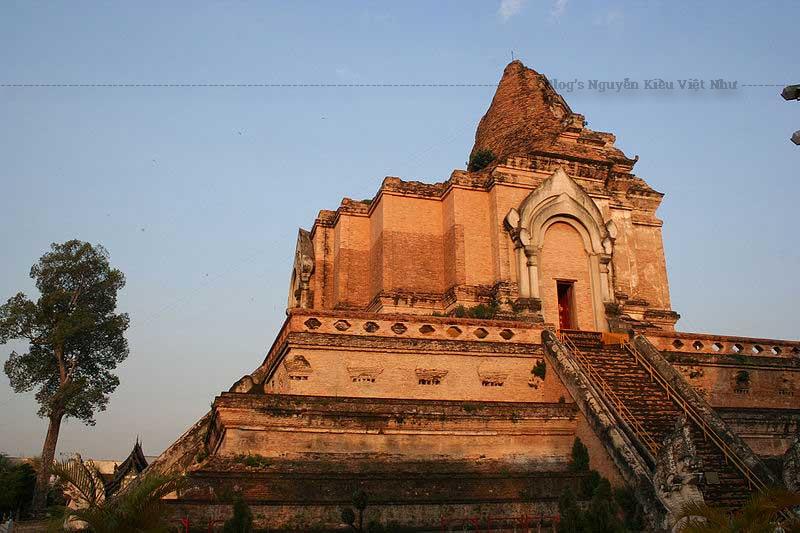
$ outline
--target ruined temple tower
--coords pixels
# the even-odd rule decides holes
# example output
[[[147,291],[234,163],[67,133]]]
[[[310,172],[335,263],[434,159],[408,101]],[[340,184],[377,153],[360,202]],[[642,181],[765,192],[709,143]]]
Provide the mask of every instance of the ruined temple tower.
[[[176,514],[204,521],[228,513],[231,490],[243,493],[260,525],[294,530],[336,526],[352,491],[360,488],[369,495],[371,520],[430,529],[476,519],[555,521],[557,498],[566,487],[577,487],[585,474],[567,468],[576,436],[590,449],[591,466],[616,484],[633,486],[653,528],[667,527],[675,510],[686,501],[705,501],[730,508],[740,504],[754,490],[777,483],[797,484],[798,447],[792,444],[797,428],[798,342],[678,332],[678,315],[671,306],[658,209],[663,195],[632,172],[636,161],[615,147],[613,134],[591,131],[542,75],[515,61],[506,67],[491,105],[478,126],[472,155],[491,156],[485,167],[454,171],[445,182],[429,184],[387,177],[370,201],[343,200],[335,211],[322,210],[309,230],[299,230],[288,300],[287,318],[262,364],[215,399],[211,412],[170,447],[150,468],[186,471],[193,485],[174,500]]]

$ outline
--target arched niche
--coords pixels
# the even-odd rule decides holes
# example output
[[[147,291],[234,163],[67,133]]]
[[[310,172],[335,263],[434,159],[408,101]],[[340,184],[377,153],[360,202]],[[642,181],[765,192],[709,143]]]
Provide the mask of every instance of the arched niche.
[[[551,177],[546,180],[523,201],[518,209],[512,209],[504,220],[515,246],[516,262],[518,277],[519,297],[523,300],[538,300],[541,305],[540,284],[540,260],[546,229],[558,222],[563,222],[573,227],[581,237],[589,260],[589,273],[596,330],[606,330],[605,303],[613,302],[611,262],[616,231],[613,222],[604,223],[602,215],[594,202],[583,189],[562,170],[558,169]]]

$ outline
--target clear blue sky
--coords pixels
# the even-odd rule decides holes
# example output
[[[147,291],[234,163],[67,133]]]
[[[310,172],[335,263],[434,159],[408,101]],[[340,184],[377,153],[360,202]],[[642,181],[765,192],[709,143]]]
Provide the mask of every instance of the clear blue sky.
[[[214,396],[258,365],[282,322],[297,227],[310,227],[319,208],[336,209],[342,196],[371,198],[385,175],[439,182],[466,161],[477,123],[491,101],[492,87],[434,88],[0,88],[0,218],[3,258],[0,262],[0,299],[32,287],[27,270],[52,242],[75,238],[103,244],[128,278],[119,306],[132,317],[130,358],[118,369],[122,383],[93,429],[70,420],[63,428],[58,451],[103,458],[124,456],[139,434],[147,454],[157,454],[207,410]],[[614,2],[489,0],[391,3],[309,2],[3,2],[0,6],[0,83],[496,83],[512,52],[529,66],[560,80],[728,79],[751,84],[800,83],[797,37],[800,2]],[[583,90],[564,95],[574,111],[585,114],[592,129],[614,132],[625,153],[642,157],[635,171],[666,196],[661,209],[674,309],[681,313],[683,330],[797,339],[800,292],[797,215],[799,149],[787,139],[800,125],[800,104],[782,101],[779,87],[751,87],[730,91],[600,93]],[[15,395],[0,375],[0,452],[32,454],[40,452],[45,429],[31,395]],[[5,360],[12,347],[1,346],[0,359]]]

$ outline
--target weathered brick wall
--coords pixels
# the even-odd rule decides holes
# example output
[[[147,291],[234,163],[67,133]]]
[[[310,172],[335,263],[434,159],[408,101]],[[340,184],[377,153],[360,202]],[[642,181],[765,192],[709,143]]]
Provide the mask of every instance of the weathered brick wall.
[[[636,271],[631,273],[630,284],[632,297],[639,298],[646,300],[650,307],[661,309],[670,309],[670,303],[669,290],[666,267],[666,263],[660,226],[646,224],[632,224],[632,241],[636,267]]]
[[[290,372],[285,365],[280,365],[274,377],[274,390],[292,394],[360,397],[439,399],[473,401],[501,401],[556,402],[567,394],[552,372],[547,373],[543,383],[531,374],[535,362],[543,358],[540,346],[524,354],[481,352],[471,354],[425,348],[424,343],[416,343],[419,349],[398,347],[390,353],[377,346],[371,349],[363,347],[346,347],[331,349],[314,346],[299,346],[289,350],[285,358],[290,361],[296,356],[301,356],[310,364],[310,373],[306,379],[288,379]],[[419,384],[420,376],[427,371],[444,372],[438,384]]]
[[[256,454],[274,461],[296,461],[295,469],[314,470],[324,461],[350,463],[346,468],[355,472],[390,470],[405,462],[407,470],[414,467],[408,462],[430,462],[420,472],[443,469],[461,473],[476,469],[495,475],[504,470],[520,472],[563,472],[568,469],[574,437],[580,436],[592,454],[592,466],[616,484],[620,481],[619,473],[573,403],[467,402],[365,398],[344,398],[313,396],[226,393],[215,400],[215,420],[217,427],[210,442],[216,458],[232,458],[241,454]]]
[[[516,209],[550,174],[501,165],[495,169],[494,181],[475,182],[468,180],[470,174],[455,172],[450,182],[429,186],[390,178],[370,205],[345,201],[337,212],[322,212],[312,233],[318,265],[312,279],[315,309],[369,309],[381,312],[403,311],[426,314],[449,311],[455,305],[446,295],[457,295],[457,303],[469,306],[489,297],[488,290],[499,283],[519,283],[513,240],[504,226],[504,218],[511,209]],[[655,200],[626,200],[629,205],[617,198],[612,202],[598,180],[574,177],[589,193],[604,216],[617,224],[617,234],[612,258],[613,292],[636,305],[624,311],[641,320],[648,309],[669,310],[669,292],[659,219],[655,219]],[[581,298],[579,319],[585,329],[596,329],[594,315],[597,311],[590,302],[584,310]],[[552,258],[563,254],[558,241],[544,246],[543,253]],[[549,285],[543,297],[545,309],[555,309],[554,292]]]
[[[486,192],[455,188],[444,198],[444,203],[452,213],[450,219],[445,219],[446,239],[452,239],[455,250],[454,263],[445,263],[452,282],[447,284],[448,288],[456,284],[479,285],[493,285],[497,280],[493,266],[494,260],[490,246],[491,232],[496,230],[491,225],[489,202],[490,198]]]
[[[384,194],[379,201],[384,202],[383,257],[384,289],[440,293],[445,292],[444,279],[445,264],[442,260],[443,245],[442,224],[442,207],[440,201],[431,199],[407,198]]]
[[[535,527],[539,518],[544,517],[544,526],[552,527],[552,519],[557,513],[557,501],[549,497],[538,501],[517,501],[474,503],[465,503],[460,501],[422,504],[385,502],[377,502],[368,507],[365,517],[365,524],[374,521],[386,526],[392,531],[392,527],[412,527],[430,531],[439,531],[443,520],[456,532],[464,528],[474,528],[474,522],[480,527],[507,525],[512,531],[514,527]],[[310,531],[341,531],[344,526],[341,522],[341,509],[351,505],[347,498],[342,498],[334,503],[303,504],[305,505],[255,503],[250,505],[255,527],[275,531],[305,532]],[[188,516],[191,527],[198,527],[204,531],[211,525],[221,527],[232,514],[231,504],[176,501],[169,504],[175,523]],[[554,490],[563,485],[554,483],[549,479],[543,479],[544,484],[548,482]],[[571,484],[574,492],[578,492],[579,484],[576,478]],[[392,479],[380,481],[387,485],[392,485]],[[344,495],[352,494],[352,490],[343,489]]]
[[[370,292],[370,284],[366,282],[370,277],[370,222],[368,217],[342,215],[334,230],[334,241],[333,308],[350,308],[363,309],[369,302],[372,296]]]
[[[385,260],[383,239],[385,203],[379,198],[371,208],[370,213],[370,275],[369,280],[370,292],[370,296],[373,297],[389,286],[389,278],[385,277],[383,264]]]

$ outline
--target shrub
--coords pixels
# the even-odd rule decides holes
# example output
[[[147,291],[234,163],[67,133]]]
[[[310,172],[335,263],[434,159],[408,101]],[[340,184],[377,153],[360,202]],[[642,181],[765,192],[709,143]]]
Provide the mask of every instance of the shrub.
[[[569,467],[571,471],[578,472],[589,471],[589,455],[587,447],[582,442],[579,437],[576,437],[573,444],[571,456],[571,461]]]
[[[595,488],[589,507],[586,513],[586,519],[590,527],[589,531],[608,533],[624,532],[624,528],[619,516],[619,510],[613,497],[610,483],[607,478],[600,477],[599,482]]]
[[[587,499],[592,497],[603,479],[596,470],[590,470],[588,475],[581,480],[580,489],[582,498]]]
[[[253,530],[251,510],[240,494],[237,494],[233,504],[233,515],[229,520],[225,522],[223,529],[223,533],[251,533]]]
[[[534,376],[538,377],[544,381],[546,374],[546,364],[544,360],[538,360],[535,365],[531,372]]]
[[[471,154],[468,165],[468,171],[479,171],[485,168],[495,160],[495,156],[491,150],[487,149],[480,149]]]
[[[485,304],[481,303],[469,308],[459,305],[452,310],[452,315],[457,318],[494,319],[499,311],[499,304],[495,301],[493,301],[489,304]]]
[[[498,307],[496,303],[493,303],[489,305],[483,304],[479,304],[471,309],[471,314],[473,318],[482,319],[491,319],[495,317],[498,311]]]
[[[560,518],[557,527],[557,533],[581,533],[587,530],[585,519],[579,507],[575,496],[571,489],[566,488],[559,499],[558,507]]]
[[[0,454],[0,515],[13,514],[18,516],[27,513],[29,505],[32,501],[35,483],[36,473],[33,467],[27,463],[13,465],[5,455]]]
[[[628,485],[616,489],[614,493],[615,501],[623,513],[625,527],[629,530],[634,531],[642,531],[644,528],[644,512],[642,506],[636,498],[632,488]]]
[[[270,462],[267,458],[258,454],[251,454],[239,454],[234,457],[234,461],[249,467],[258,468],[265,468],[269,466]]]

